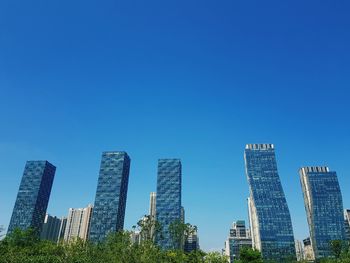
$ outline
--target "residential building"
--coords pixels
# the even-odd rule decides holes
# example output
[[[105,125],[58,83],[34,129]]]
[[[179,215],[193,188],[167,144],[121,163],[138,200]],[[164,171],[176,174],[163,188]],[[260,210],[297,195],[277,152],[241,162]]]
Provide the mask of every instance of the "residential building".
[[[60,226],[58,239],[57,242],[61,242],[59,241],[64,240],[64,236],[66,228],[67,222],[67,217],[61,217],[61,222]]]
[[[189,253],[200,248],[199,245],[199,240],[197,231],[195,231],[188,236],[187,237],[185,241],[184,247],[184,251],[187,253]]]
[[[17,228],[24,230],[30,228],[34,229],[39,236],[40,236],[46,213],[56,169],[56,167],[47,161],[27,161],[24,171],[10,222],[8,230],[8,234]]]
[[[86,241],[88,238],[91,223],[91,219],[93,211],[93,207],[90,203],[86,208],[70,208],[69,211],[66,224],[64,237],[64,241],[68,242],[73,241],[79,239]]]
[[[246,228],[245,221],[243,220],[238,220],[232,224],[232,226],[230,230],[230,233],[225,243],[225,253],[227,257],[228,255],[229,261],[231,263],[235,261],[239,260],[240,250],[245,247],[250,248],[252,248],[252,239],[250,235],[250,230]]]
[[[312,248],[310,237],[307,238],[303,240],[304,248],[304,260],[309,261],[314,261],[315,259],[314,251],[313,250],[313,246]]]
[[[101,242],[111,233],[123,230],[128,187],[130,164],[130,158],[126,152],[113,151],[111,152],[103,152],[102,157],[98,182],[93,213],[92,218],[90,234],[90,240],[93,242]]]
[[[53,242],[57,242],[59,235],[61,220],[55,216],[52,216],[48,214],[46,214],[43,225],[41,235],[41,239],[45,240],[49,240]]]
[[[262,255],[265,260],[273,260],[279,262],[283,262],[296,258],[294,238],[290,214],[278,172],[276,159],[274,145],[270,144],[247,144],[245,151],[245,166],[250,192],[250,196],[248,200],[250,221],[251,225],[253,247],[261,251]]]
[[[304,251],[302,243],[300,240],[296,240],[295,244],[296,252],[297,261],[301,261],[304,260]]]
[[[344,212],[345,220],[345,228],[346,240],[349,241],[350,241],[350,209],[346,209]]]
[[[164,249],[169,249],[173,248],[173,244],[169,230],[169,226],[176,221],[181,221],[181,202],[182,172],[181,161],[178,159],[159,159],[158,162],[157,192],[156,201],[157,208],[156,209],[156,218],[162,227],[162,233],[159,233],[155,241]]]
[[[337,177],[336,172],[330,171],[328,167],[316,166],[318,167],[304,167],[299,170],[300,177],[304,199],[305,206],[309,228],[311,245],[313,249],[315,259],[331,256],[332,254],[330,245],[330,241],[335,240],[344,240],[345,236],[343,206],[342,197]]]

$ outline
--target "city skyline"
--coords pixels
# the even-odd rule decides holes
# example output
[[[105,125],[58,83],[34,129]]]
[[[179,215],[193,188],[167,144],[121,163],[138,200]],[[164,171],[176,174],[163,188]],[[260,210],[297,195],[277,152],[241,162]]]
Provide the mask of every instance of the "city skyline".
[[[8,0],[0,1],[0,120],[1,124],[0,135],[0,225],[8,226],[26,160],[50,160],[57,168],[47,212],[58,217],[67,214],[68,207],[82,207],[94,202],[102,152],[112,150],[126,151],[132,160],[124,228],[129,229],[148,212],[149,192],[156,192],[157,159],[170,157],[181,158],[183,169],[182,205],[186,210],[186,222],[197,225],[201,248],[207,250],[221,250],[230,224],[236,219],[248,220],[246,199],[249,193],[244,167],[243,151],[246,143],[273,143],[276,147],[279,174],[291,215],[295,239],[303,240],[310,236],[298,171],[301,167],[319,165],[330,167],[336,171],[343,197],[344,208],[350,209],[350,175],[349,164],[350,130],[349,113],[350,81],[349,76],[350,66],[349,1],[234,1],[224,0],[219,2],[201,1],[99,1],[40,1],[15,3]]]

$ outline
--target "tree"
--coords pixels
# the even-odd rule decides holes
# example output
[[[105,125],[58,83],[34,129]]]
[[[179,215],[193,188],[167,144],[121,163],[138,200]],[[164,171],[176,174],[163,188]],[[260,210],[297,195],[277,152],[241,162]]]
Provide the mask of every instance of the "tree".
[[[337,259],[339,259],[341,255],[343,247],[343,244],[341,240],[332,240],[330,243],[331,250],[333,254],[333,256]]]
[[[184,223],[180,220],[176,220],[170,224],[169,229],[170,236],[173,244],[173,249],[178,249],[182,250],[183,248],[184,243],[188,236],[192,234],[196,231],[197,231],[197,227],[192,225],[188,223],[186,224]]]
[[[262,257],[260,251],[250,248],[244,247],[240,249],[240,253],[239,257],[241,262],[244,263],[249,263],[247,262],[256,263],[261,263],[263,262]]]
[[[227,263],[228,261],[228,257],[220,254],[219,252],[209,252],[205,257],[204,263]]]
[[[137,225],[140,231],[141,239],[143,241],[152,241],[152,243],[155,239],[155,237],[161,230],[161,226],[159,222],[157,221],[156,221],[154,217],[150,215],[145,215],[142,219],[138,221]]]

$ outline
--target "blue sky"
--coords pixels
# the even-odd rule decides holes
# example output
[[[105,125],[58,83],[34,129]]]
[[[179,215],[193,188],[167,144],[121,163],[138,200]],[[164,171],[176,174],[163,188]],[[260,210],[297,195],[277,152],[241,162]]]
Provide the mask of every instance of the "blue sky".
[[[82,207],[94,202],[101,152],[105,150],[126,150],[132,159],[125,226],[129,230],[148,209],[150,192],[156,189],[157,158],[180,157],[183,164],[183,200],[187,221],[198,226],[201,246],[205,250],[222,248],[232,220],[247,219],[247,205],[248,187],[244,171],[243,151],[246,143],[275,143],[280,175],[290,209],[296,239],[308,237],[308,231],[298,172],[299,167],[307,165],[328,165],[338,173],[345,207],[350,208],[349,132],[350,36],[349,1],[137,1],[5,1],[0,2],[0,168],[0,225],[8,225],[26,160],[47,159],[58,167],[47,212],[59,216],[66,215],[69,207]]]

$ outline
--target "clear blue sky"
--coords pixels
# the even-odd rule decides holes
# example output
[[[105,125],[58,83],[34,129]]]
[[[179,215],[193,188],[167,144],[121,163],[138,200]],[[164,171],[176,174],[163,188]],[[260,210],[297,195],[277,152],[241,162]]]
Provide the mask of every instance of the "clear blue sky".
[[[350,129],[349,117],[350,81],[350,2],[346,0],[332,1],[301,0],[293,1],[181,1],[24,1],[2,0],[0,7],[0,224],[8,225],[26,160],[47,159],[58,167],[47,212],[59,216],[66,215],[69,207],[82,207],[94,202],[101,152],[105,150],[126,150],[132,159],[127,205],[125,227],[129,230],[148,209],[150,192],[156,190],[157,158],[181,157],[183,165],[183,202],[188,222],[198,225],[202,249],[221,249],[233,220],[247,219],[247,204],[248,188],[244,171],[243,151],[246,143],[275,143],[280,175],[290,209],[296,238],[301,239],[309,236],[297,168],[307,165],[327,165],[338,172],[345,207],[350,208],[350,171],[349,167]]]

